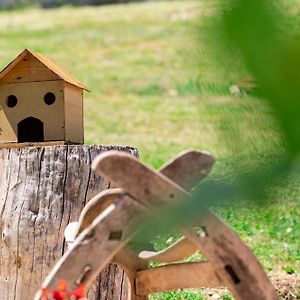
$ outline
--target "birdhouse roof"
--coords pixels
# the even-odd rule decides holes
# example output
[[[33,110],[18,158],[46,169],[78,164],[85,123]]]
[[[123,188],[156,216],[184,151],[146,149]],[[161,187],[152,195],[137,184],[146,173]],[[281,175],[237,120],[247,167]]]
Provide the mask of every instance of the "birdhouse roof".
[[[0,80],[6,76],[10,71],[12,71],[15,66],[23,60],[25,56],[30,55],[32,56],[45,66],[47,68],[55,74],[61,79],[70,84],[80,88],[84,90],[89,91],[89,89],[78,80],[70,74],[65,71],[53,62],[53,61],[39,53],[26,49],[18,56],[6,67],[0,72]]]

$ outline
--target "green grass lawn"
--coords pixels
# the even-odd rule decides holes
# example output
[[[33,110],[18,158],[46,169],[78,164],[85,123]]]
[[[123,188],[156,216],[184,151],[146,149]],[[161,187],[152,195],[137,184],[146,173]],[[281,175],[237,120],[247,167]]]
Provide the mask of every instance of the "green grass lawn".
[[[204,149],[215,155],[217,162],[212,176],[225,175],[231,172],[242,173],[253,165],[272,164],[272,153],[274,149],[282,150],[277,126],[268,107],[262,105],[257,93],[243,93],[232,97],[228,89],[238,79],[247,74],[246,70],[230,53],[224,52],[222,57],[211,49],[221,47],[221,38],[207,30],[219,12],[215,1],[163,1],[124,5],[76,8],[70,7],[42,11],[34,8],[20,11],[0,12],[0,65],[4,66],[25,48],[33,49],[50,57],[67,70],[71,72],[93,91],[85,96],[85,141],[90,144],[118,144],[135,146],[139,149],[142,159],[156,168],[180,151],[191,148]],[[294,179],[284,183],[275,191],[270,191],[271,206],[261,207],[238,204],[234,207],[219,208],[218,212],[253,250],[268,271],[282,271],[286,273],[293,273],[299,270],[300,192],[298,180]],[[181,292],[156,296],[164,299],[203,299],[199,293]],[[156,244],[158,248],[164,247],[169,237],[159,237]],[[300,7],[293,2],[293,15],[298,14]],[[225,59],[230,68],[222,68]]]

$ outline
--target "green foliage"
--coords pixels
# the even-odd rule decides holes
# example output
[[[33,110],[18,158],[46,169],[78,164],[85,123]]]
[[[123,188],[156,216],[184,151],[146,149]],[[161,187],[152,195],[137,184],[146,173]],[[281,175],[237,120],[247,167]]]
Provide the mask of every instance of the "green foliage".
[[[297,271],[295,271],[295,267],[293,266],[284,266],[283,269],[285,271],[289,274],[293,274]]]
[[[258,247],[252,247],[258,256],[274,251],[274,246],[269,248],[263,241],[265,238],[281,240],[283,247],[275,250],[281,252],[287,261],[298,256],[297,243],[297,237],[291,233],[291,245],[285,242],[285,235],[289,230],[297,232],[299,229],[296,223],[292,223],[288,228],[290,211],[287,218],[281,216],[278,223],[274,224],[274,203],[272,208],[267,208],[266,204],[271,204],[271,199],[277,201],[274,191],[285,182],[291,189],[289,173],[299,167],[295,160],[299,154],[299,121],[300,105],[297,99],[300,89],[297,81],[299,69],[298,68],[300,56],[293,43],[287,44],[285,39],[279,35],[278,22],[281,27],[284,22],[284,18],[274,5],[252,1],[237,2],[231,3],[230,10],[224,10],[219,29],[227,39],[224,44],[236,50],[232,51],[238,60],[244,60],[247,67],[255,77],[262,93],[260,100],[270,107],[274,118],[275,128],[274,133],[281,142],[277,149],[268,150],[271,160],[266,160],[270,165],[262,164],[258,157],[251,164],[248,170],[237,175],[236,171],[205,182],[201,184],[192,201],[183,203],[177,207],[169,206],[161,212],[160,216],[150,220],[137,239],[148,236],[149,240],[162,232],[166,233],[179,224],[184,224],[188,220],[199,217],[202,205],[217,206],[227,203],[227,213],[231,206],[233,210],[246,211],[243,203],[241,208],[236,200],[248,200],[247,204],[259,209],[259,205],[264,204],[263,208],[257,215],[255,219],[262,217],[262,224],[268,224],[265,229],[252,223],[239,221],[236,228],[243,232],[247,232],[248,241],[255,232],[258,239],[257,230],[261,230],[263,238]],[[223,124],[227,127],[220,127],[224,132],[228,130],[228,137],[229,143],[237,138],[227,122]],[[244,165],[240,155],[236,155],[236,161],[232,163],[239,169],[243,169]],[[277,257],[273,254],[265,266],[271,270]],[[206,89],[219,93],[220,91],[207,84]],[[294,208],[296,213],[295,220],[300,217],[297,204]],[[253,27],[253,19],[257,21],[257,26]],[[274,197],[269,197],[272,192]],[[299,175],[296,169],[296,176]]]
[[[272,107],[276,117],[280,124],[287,142],[286,147],[290,154],[298,156],[300,148],[300,134],[298,129],[300,125],[299,113],[300,111],[300,104],[297,100],[300,90],[298,80],[300,73],[298,66],[300,62],[300,52],[293,42],[288,41],[285,36],[278,36],[280,24],[284,22],[284,17],[270,1],[257,1],[245,0],[233,5],[233,10],[225,16],[224,21],[228,36],[235,44],[239,49],[247,65],[257,80],[260,87],[263,91],[264,97]],[[255,18],[255,26],[253,26],[253,18]]]
[[[155,295],[153,295],[149,298],[152,300],[204,300],[203,296],[202,296],[197,292],[179,291],[174,291],[172,292],[167,292]]]

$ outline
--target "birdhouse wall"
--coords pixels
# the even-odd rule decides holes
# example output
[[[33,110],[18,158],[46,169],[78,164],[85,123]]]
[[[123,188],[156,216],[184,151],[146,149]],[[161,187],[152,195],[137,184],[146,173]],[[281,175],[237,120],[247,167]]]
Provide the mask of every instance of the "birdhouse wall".
[[[51,141],[64,140],[64,81],[58,81],[35,82],[29,83],[7,84],[0,84],[0,105],[1,109],[0,114],[0,142],[14,142],[18,141],[18,124],[22,121],[30,117],[40,120],[43,124],[44,132],[44,141]],[[51,104],[47,104],[45,100],[45,94],[52,93],[55,97],[55,101]],[[9,103],[10,95],[14,101]],[[17,99],[17,103],[15,104],[15,99]],[[13,107],[8,107],[14,105]]]
[[[1,84],[8,83],[19,83],[32,82],[49,81],[53,81],[58,80],[61,78],[48,68],[41,62],[29,53],[23,57],[22,60],[15,65],[11,71],[9,66],[7,69],[7,73],[0,81]]]
[[[84,132],[83,101],[83,90],[79,88],[69,84],[65,83],[65,96],[64,94],[65,100],[65,140],[72,143],[78,143],[82,144],[84,141]]]
[[[13,142],[17,142],[17,136],[13,128],[14,127],[13,124],[10,123],[4,112],[2,108],[2,106],[0,106],[0,142],[4,143]]]

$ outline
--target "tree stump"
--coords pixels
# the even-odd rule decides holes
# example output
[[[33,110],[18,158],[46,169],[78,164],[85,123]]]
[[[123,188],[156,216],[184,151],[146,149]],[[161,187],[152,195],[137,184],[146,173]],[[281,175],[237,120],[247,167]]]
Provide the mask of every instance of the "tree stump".
[[[138,157],[137,150],[129,147],[91,146],[79,145],[77,146],[64,146],[30,147],[10,149],[0,149],[0,229],[1,233],[0,246],[0,299],[6,300],[17,299],[32,299],[36,291],[51,268],[62,255],[66,249],[64,241],[64,230],[68,223],[78,220],[80,213],[86,202],[101,191],[110,187],[110,183],[92,172],[91,165],[93,158],[104,151],[113,150],[126,151]],[[95,285],[89,292],[88,299],[97,300],[121,300],[126,299],[127,287],[124,272],[114,265],[110,265],[100,275]]]

